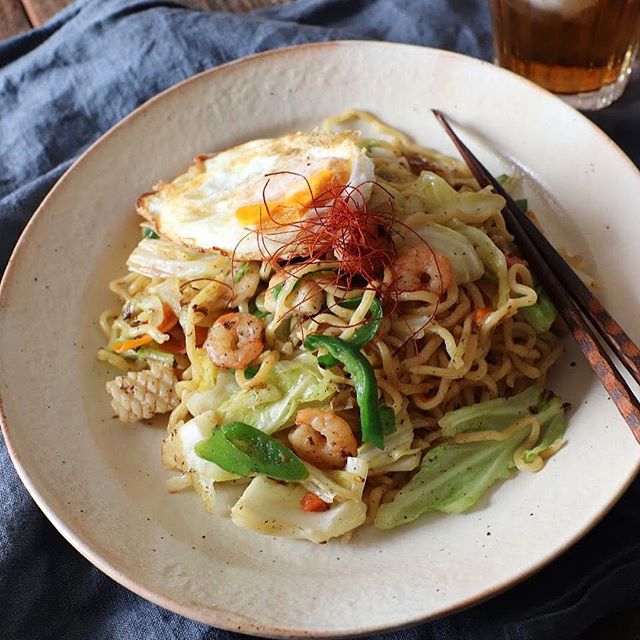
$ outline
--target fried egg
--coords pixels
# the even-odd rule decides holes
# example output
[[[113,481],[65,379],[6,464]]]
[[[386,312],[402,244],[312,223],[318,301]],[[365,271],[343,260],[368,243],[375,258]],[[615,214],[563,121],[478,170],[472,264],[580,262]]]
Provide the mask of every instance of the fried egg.
[[[303,251],[295,242],[302,223],[318,217],[331,203],[330,194],[347,184],[358,188],[356,201],[369,198],[374,177],[374,163],[358,144],[358,133],[351,131],[332,133],[315,131],[308,133],[293,133],[278,138],[254,140],[211,156],[199,156],[189,169],[170,183],[159,183],[152,193],[144,194],[138,201],[138,213],[153,224],[161,235],[176,243],[203,251],[218,251],[245,260],[259,260],[278,251],[281,257],[292,257]],[[317,197],[328,193],[319,206]]]

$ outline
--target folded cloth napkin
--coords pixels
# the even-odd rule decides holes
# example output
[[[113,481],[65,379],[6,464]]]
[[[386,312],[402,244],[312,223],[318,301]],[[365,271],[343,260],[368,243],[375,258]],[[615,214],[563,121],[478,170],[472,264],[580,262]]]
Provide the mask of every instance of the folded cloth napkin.
[[[82,0],[69,7],[44,27],[0,44],[0,270],[4,266],[22,228],[50,187],[92,141],[142,102],[176,82],[212,66],[254,52],[304,42],[335,39],[368,38],[409,42],[457,50],[477,57],[490,58],[490,28],[484,0],[301,0],[284,6],[243,15],[215,12],[203,13],[185,9],[174,3],[149,0]],[[0,636],[6,640],[224,639],[241,637],[185,619],[148,602],[117,585],[82,558],[57,533],[34,504],[13,471],[4,442],[0,443]],[[588,536],[550,566],[516,588],[481,605],[419,627],[373,637],[396,640],[431,638],[440,640],[489,639],[573,639],[602,616],[640,606],[640,483],[636,481],[609,515]],[[636,85],[618,104],[595,118],[640,162],[640,93]]]

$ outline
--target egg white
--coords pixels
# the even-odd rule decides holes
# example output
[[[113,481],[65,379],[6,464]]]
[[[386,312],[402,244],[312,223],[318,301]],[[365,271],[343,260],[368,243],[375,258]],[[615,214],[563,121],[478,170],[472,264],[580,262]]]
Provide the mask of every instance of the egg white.
[[[345,184],[360,186],[359,193],[368,200],[374,178],[374,163],[357,143],[359,133],[351,131],[332,133],[314,131],[310,133],[295,133],[272,139],[254,140],[211,156],[200,156],[188,170],[169,183],[159,183],[153,192],[142,196],[138,202],[138,213],[152,223],[161,235],[179,244],[203,251],[218,251],[245,260],[259,260],[285,247],[282,257],[292,257],[302,251],[293,241],[300,230],[290,224],[270,225],[264,202],[271,206],[284,202],[298,219],[294,222],[313,219],[319,212],[304,205],[303,199],[308,198],[309,184],[316,184],[321,177],[338,172],[348,179]],[[260,221],[253,219],[250,213],[260,209]],[[250,212],[243,216],[240,211]]]

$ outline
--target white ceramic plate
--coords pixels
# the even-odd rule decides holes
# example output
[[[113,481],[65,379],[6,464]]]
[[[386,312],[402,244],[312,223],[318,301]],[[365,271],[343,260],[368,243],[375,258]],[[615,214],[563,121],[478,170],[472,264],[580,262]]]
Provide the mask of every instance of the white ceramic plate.
[[[490,596],[539,568],[583,535],[613,504],[639,469],[640,450],[603,390],[576,353],[569,351],[551,385],[573,404],[567,445],[540,474],[521,475],[497,488],[468,515],[424,517],[415,524],[387,532],[366,528],[348,545],[337,542],[317,547],[307,542],[265,537],[236,528],[227,517],[208,517],[195,494],[168,495],[159,454],[162,428],[125,427],[113,419],[103,384],[114,374],[94,358],[102,339],[96,320],[102,309],[115,303],[105,285],[118,273],[138,237],[134,200],[161,178],[170,179],[185,168],[195,154],[227,147],[254,138],[314,126],[325,116],[356,106],[370,111],[429,145],[454,153],[428,109],[437,106],[454,121],[480,155],[497,173],[517,164],[528,176],[527,196],[555,241],[583,254],[604,286],[599,295],[621,323],[640,339],[637,321],[640,174],[619,149],[580,114],[526,81],[486,63],[446,52],[402,45],[352,42],[299,47],[256,56],[201,74],[150,101],[101,138],[58,183],[27,228],[3,280],[0,303],[0,387],[4,433],[16,468],[35,500],[63,535],[101,570],[140,595],[184,615],[218,626],[253,634],[279,636],[344,636],[421,622]],[[503,155],[488,154],[482,137]]]

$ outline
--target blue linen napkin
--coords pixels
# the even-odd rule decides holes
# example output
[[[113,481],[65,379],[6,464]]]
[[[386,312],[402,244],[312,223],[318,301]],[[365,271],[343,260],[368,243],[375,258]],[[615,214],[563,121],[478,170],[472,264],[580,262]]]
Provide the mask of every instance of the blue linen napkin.
[[[73,4],[42,28],[0,44],[0,271],[4,266],[17,237],[42,198],[78,155],[96,138],[141,103],[163,89],[199,71],[253,52],[309,41],[360,38],[393,40],[446,48],[489,59],[491,42],[486,3],[482,0],[300,0],[289,5],[244,15],[193,12],[171,2],[147,0],[82,0]],[[8,640],[226,639],[243,637],[193,622],[150,603],[122,588],[89,564],[62,539],[31,500],[12,468],[4,442],[0,442],[0,636]],[[485,603],[433,623],[372,638],[454,640],[574,638],[604,615],[640,607],[640,481],[636,481],[601,524],[566,554],[525,583]],[[638,82],[611,108],[593,117],[640,164],[640,86]]]

